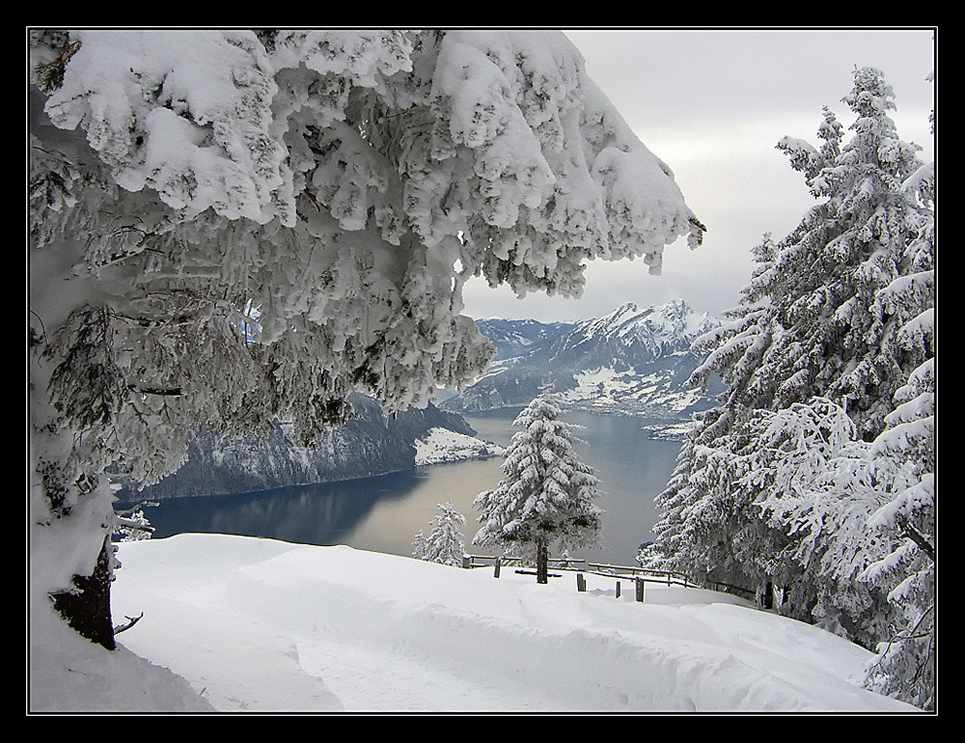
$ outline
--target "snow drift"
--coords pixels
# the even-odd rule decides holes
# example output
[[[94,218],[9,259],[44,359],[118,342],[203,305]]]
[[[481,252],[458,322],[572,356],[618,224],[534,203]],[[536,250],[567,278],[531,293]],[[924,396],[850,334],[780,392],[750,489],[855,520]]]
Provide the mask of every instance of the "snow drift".
[[[185,535],[122,544],[113,601],[115,621],[143,613],[143,619],[118,637],[122,649],[111,654],[61,629],[51,616],[38,617],[31,652],[34,709],[259,712],[724,712],[916,712],[914,708],[858,688],[869,652],[821,629],[763,611],[735,597],[697,589],[647,584],[643,604],[635,602],[633,589],[616,598],[614,579],[587,574],[587,591],[578,593],[573,572],[555,571],[548,585],[537,585],[533,576],[503,569],[498,580],[491,569],[464,569],[342,547],[319,547],[224,535]]]

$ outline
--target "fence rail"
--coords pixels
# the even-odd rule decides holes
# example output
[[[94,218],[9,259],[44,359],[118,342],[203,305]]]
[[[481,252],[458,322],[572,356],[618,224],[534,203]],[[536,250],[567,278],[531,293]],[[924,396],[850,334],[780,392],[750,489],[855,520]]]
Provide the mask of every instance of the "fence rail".
[[[617,596],[620,591],[619,584],[621,580],[632,581],[637,584],[638,600],[642,600],[642,587],[644,583],[658,583],[670,586],[675,585],[691,588],[701,588],[738,595],[751,600],[762,600],[755,590],[711,580],[699,584],[684,573],[642,567],[588,562],[583,559],[549,558],[548,569],[577,571],[578,586],[583,580],[582,572],[615,578],[617,582]],[[463,556],[463,568],[494,567],[497,578],[501,566],[523,569],[533,569],[531,561],[515,557],[475,555],[467,554]],[[765,594],[771,590],[769,585]],[[771,608],[765,603],[765,608]]]
[[[686,575],[678,572],[661,570],[632,566],[588,562],[583,559],[549,558],[548,568],[552,570],[576,570],[611,577],[632,580],[640,579],[649,582],[690,587],[698,587],[697,583],[691,582]],[[512,557],[498,557],[466,554],[463,559],[463,568],[494,567],[498,561],[501,566],[512,567],[532,567],[529,561]]]
[[[678,572],[631,566],[595,563],[588,563],[587,567],[589,571],[600,575],[622,577],[631,580],[641,579],[646,582],[659,583],[669,585],[679,585],[687,587],[699,587],[696,583],[692,581],[684,574]]]
[[[463,568],[493,567],[498,559],[501,566],[512,567],[532,567],[531,561],[521,558],[501,556],[500,557],[480,555],[473,555],[465,554],[463,558]],[[549,558],[548,563],[548,568],[557,570],[576,569],[586,569],[588,563],[583,559]]]
[[[757,593],[755,590],[717,581],[708,580],[707,585],[708,588],[719,592],[732,593],[751,600],[758,599]]]

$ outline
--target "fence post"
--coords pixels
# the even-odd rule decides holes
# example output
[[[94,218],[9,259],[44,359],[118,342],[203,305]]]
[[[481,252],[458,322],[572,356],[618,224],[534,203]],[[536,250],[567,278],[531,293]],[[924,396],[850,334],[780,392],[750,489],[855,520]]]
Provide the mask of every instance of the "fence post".
[[[764,592],[762,598],[762,604],[765,609],[771,609],[773,606],[773,585],[771,581],[767,581],[764,588]]]
[[[578,592],[586,592],[586,583],[585,578],[582,573],[576,573],[577,588]]]
[[[644,582],[643,578],[637,577],[636,580],[636,602],[644,602]]]
[[[471,568],[472,559],[470,555],[464,554],[462,558],[462,567],[466,569]]]
[[[616,598],[620,598],[621,594],[621,583],[618,579],[616,582],[615,589],[615,596]]]
[[[540,542],[537,547],[537,583],[544,584],[548,583],[548,549],[546,545]]]
[[[494,564],[494,577],[499,579],[500,574],[501,558],[497,557]]]

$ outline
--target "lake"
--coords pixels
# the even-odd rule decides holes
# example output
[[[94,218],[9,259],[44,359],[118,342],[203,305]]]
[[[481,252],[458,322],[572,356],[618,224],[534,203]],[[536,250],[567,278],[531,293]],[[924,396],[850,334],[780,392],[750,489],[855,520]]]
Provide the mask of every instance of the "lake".
[[[501,478],[502,457],[422,467],[403,472],[350,481],[290,487],[249,494],[168,499],[145,512],[159,538],[187,532],[221,533],[273,538],[292,542],[325,546],[343,544],[366,550],[410,557],[415,536],[420,530],[428,534],[439,503],[449,502],[467,518],[462,530],[468,553],[486,554],[470,542],[479,527],[473,501],[480,492],[494,488]],[[596,502],[604,510],[602,547],[573,554],[591,561],[632,565],[640,543],[654,539],[650,529],[658,518],[652,499],[664,489],[674,469],[680,442],[650,439],[643,426],[647,422],[634,418],[568,412],[563,419],[585,428],[577,434],[587,445],[576,445],[579,457],[595,469],[605,495]],[[517,411],[499,411],[465,417],[482,438],[506,446],[517,429],[510,425]]]

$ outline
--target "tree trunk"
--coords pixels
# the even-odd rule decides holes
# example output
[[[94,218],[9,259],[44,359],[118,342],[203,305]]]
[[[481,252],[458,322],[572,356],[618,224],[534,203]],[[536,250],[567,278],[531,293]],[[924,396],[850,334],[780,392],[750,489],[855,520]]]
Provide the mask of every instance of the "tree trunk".
[[[544,541],[537,544],[537,582],[543,584],[548,583],[548,548]]]
[[[84,637],[112,651],[116,647],[111,614],[110,597],[111,572],[110,568],[111,542],[109,534],[103,542],[94,570],[90,576],[75,575],[73,579],[75,590],[52,594],[54,606],[72,628]]]

